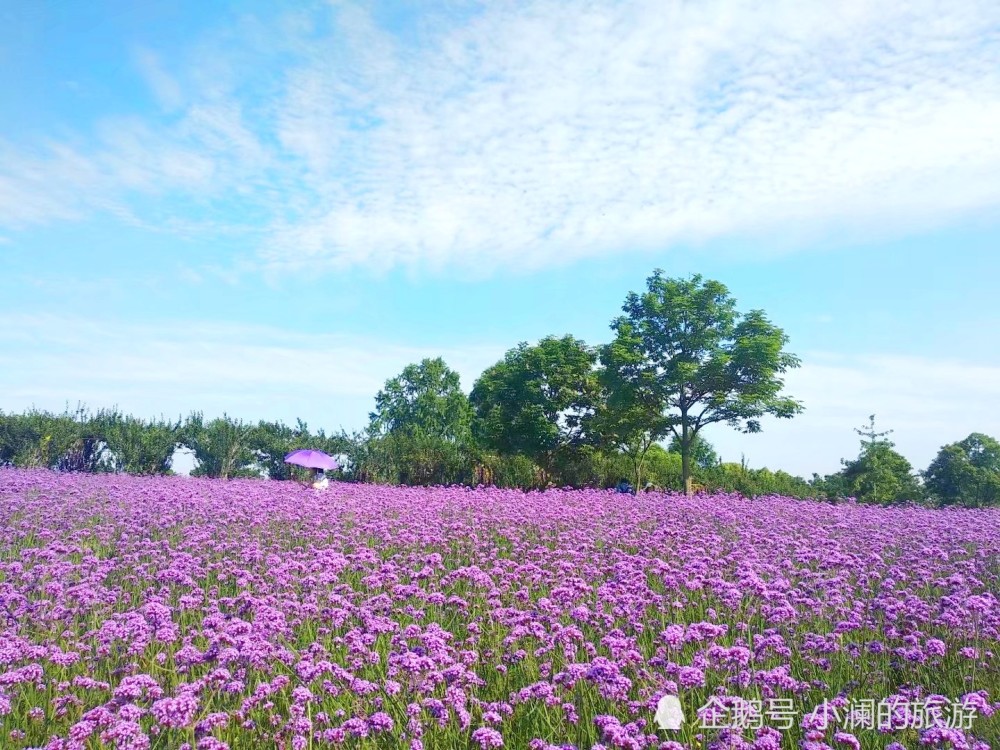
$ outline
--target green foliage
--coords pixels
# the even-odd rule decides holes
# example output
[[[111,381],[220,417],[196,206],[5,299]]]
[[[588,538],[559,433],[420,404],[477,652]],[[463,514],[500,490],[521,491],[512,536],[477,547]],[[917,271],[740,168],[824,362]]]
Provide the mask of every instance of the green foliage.
[[[661,444],[654,444],[648,452],[645,464],[645,481],[663,490],[680,491],[684,490],[684,484],[682,466],[682,458],[679,453],[666,450]],[[636,484],[637,489],[641,489],[643,485]]]
[[[220,477],[265,475],[277,479],[291,478],[291,469],[283,460],[287,453],[299,447],[315,448],[334,455],[352,452],[357,442],[343,434],[328,436],[321,430],[312,435],[301,419],[294,429],[279,422],[263,422],[252,426],[227,416],[205,423],[201,413],[194,413],[185,422],[160,419],[145,420],[121,413],[117,408],[101,410],[92,416],[82,406],[56,414],[34,409],[22,414],[0,414],[0,465],[49,468],[64,471],[115,472],[142,475],[169,474],[174,452],[180,446],[192,448],[199,463],[194,475]]]
[[[486,467],[490,473],[490,484],[500,487],[513,488],[531,488],[539,486],[539,468],[525,455],[514,454],[505,456],[494,455],[484,461]]]
[[[737,313],[735,303],[724,284],[695,275],[688,279],[667,279],[658,269],[647,280],[647,291],[641,295],[630,292],[622,309],[625,314],[612,322],[615,339],[607,350],[611,353],[605,366],[615,370],[615,377],[657,404],[666,428],[679,439],[685,483],[690,487],[693,442],[700,430],[711,423],[725,423],[749,433],[759,432],[763,415],[789,419],[803,409],[797,401],[780,395],[784,384],[780,375],[800,365],[797,357],[782,350],[788,337],[757,309],[744,314]]]
[[[705,439],[702,435],[698,434],[692,440],[690,451],[691,451],[691,460],[696,470],[699,469],[708,469],[719,464],[720,460],[712,444]],[[668,450],[679,455],[682,455],[682,448],[681,441],[675,434],[671,439]]]
[[[27,456],[38,443],[39,436],[37,431],[31,430],[25,415],[21,414],[6,414],[0,411],[0,466],[23,466],[27,465],[22,457]]]
[[[601,390],[594,414],[588,419],[587,428],[595,437],[595,442],[606,450],[619,451],[629,459],[629,470],[621,476],[630,476],[635,487],[643,487],[643,473],[649,452],[656,442],[669,432],[669,422],[664,418],[655,371],[640,369],[642,358],[641,345],[624,331],[615,341],[601,348],[598,382]]]
[[[584,342],[567,335],[561,338],[547,337],[533,347],[524,342],[507,352],[504,359],[486,370],[474,385],[470,398],[476,417],[474,428],[477,442],[485,448],[505,454],[523,454],[547,471],[551,471],[557,452],[585,443],[585,425],[594,412],[598,397],[598,385],[594,366],[597,356]]]
[[[308,447],[350,459],[340,475],[345,479],[401,484],[493,484],[506,487],[590,486],[612,487],[624,476],[639,490],[648,482],[662,489],[692,491],[694,478],[705,489],[738,492],[751,497],[772,494],[834,498],[854,496],[865,502],[890,503],[923,499],[924,491],[907,462],[873,423],[864,431],[860,455],[837,473],[807,481],[783,472],[722,462],[700,432],[708,424],[724,423],[748,433],[759,432],[763,416],[790,418],[803,410],[798,402],[782,394],[784,373],[799,366],[798,358],[786,352],[787,336],[757,309],[741,314],[724,284],[697,276],[672,280],[656,269],[642,294],[630,293],[612,326],[613,341],[596,349],[570,335],[545,337],[533,346],[522,342],[480,376],[468,397],[461,391],[459,377],[441,358],[427,358],[404,369],[377,393],[368,429],[353,435],[312,433],[301,419],[293,427],[277,421],[249,424],[226,416],[206,422],[199,411],[184,421],[143,420],[109,409],[91,417],[82,406],[56,415],[34,409],[22,414],[0,414],[0,464],[74,471],[118,471],[136,474],[167,474],[177,446],[192,448],[198,463],[194,475],[215,477],[256,476],[291,480],[298,470],[284,463],[285,454]],[[977,506],[1000,504],[1000,443],[976,432],[963,441],[945,446],[924,474],[926,488],[939,504]]]
[[[371,415],[367,438],[358,447],[358,473],[365,480],[393,484],[426,485],[472,483],[474,475],[471,438],[472,409],[468,398],[461,390],[459,376],[440,358],[426,358],[418,364],[407,365],[400,375],[387,381],[383,389],[377,394],[375,411]]]
[[[913,473],[912,466],[903,456],[894,450],[894,444],[885,437],[893,431],[876,432],[875,427],[875,415],[871,415],[868,427],[854,430],[862,437],[860,456],[852,461],[843,461],[844,468],[842,472],[845,484],[851,494],[860,501],[883,505],[920,500],[923,496],[923,490]]]
[[[307,449],[320,450],[332,455],[348,453],[353,447],[353,442],[344,434],[327,437],[323,429],[312,435],[307,424],[299,418],[294,428],[278,421],[270,422],[262,420],[251,430],[247,438],[247,447],[253,459],[254,466],[270,479],[281,480],[289,480],[295,478],[298,468],[284,462],[284,456],[297,449]]]
[[[67,407],[62,414],[54,414],[34,408],[21,414],[0,414],[0,465],[8,464],[13,466],[56,469],[64,471],[95,471],[100,463],[101,447],[100,435],[95,432],[87,411],[83,405],[79,405],[74,411]]]
[[[356,466],[355,477],[361,480],[392,484],[428,485],[471,482],[473,471],[470,447],[472,411],[468,399],[461,390],[459,376],[440,358],[426,358],[419,363],[408,365],[401,374],[387,381],[376,397],[375,411],[371,413],[367,435],[358,437],[352,451]]]
[[[815,491],[817,497],[820,497],[833,500],[850,497],[852,493],[848,483],[842,472],[836,472],[836,473],[824,476],[814,473],[809,483],[810,487]]]
[[[756,469],[749,468],[744,460],[739,463],[718,463],[712,466],[702,468],[697,477],[710,491],[736,492],[750,498],[772,495],[778,495],[801,498],[822,496],[821,491],[802,478],[791,475],[783,471],[772,471],[766,468]]]
[[[448,367],[441,358],[426,358],[418,364],[408,365],[400,375],[387,381],[384,388],[376,395],[376,409],[371,415],[371,428],[376,435],[422,432],[425,437],[464,442],[469,437],[472,411],[468,398],[461,390],[459,375]]]
[[[191,475],[226,479],[236,477],[260,476],[261,468],[255,465],[255,456],[252,449],[253,426],[242,421],[230,418],[227,414],[205,423],[201,412],[195,412],[190,415],[183,428],[183,443],[193,450],[198,464]]]
[[[357,458],[359,478],[365,481],[389,484],[427,485],[471,484],[473,476],[473,463],[465,445],[436,435],[428,434],[416,428],[410,428],[405,431],[400,430],[381,436],[370,436],[362,447]]]
[[[973,433],[962,441],[944,446],[924,473],[925,486],[929,494],[941,505],[958,505],[968,507],[983,507],[1000,504],[1000,441],[981,433]]]
[[[255,462],[270,479],[285,480],[293,478],[293,467],[284,462],[284,456],[295,449],[311,447],[307,427],[300,419],[294,428],[277,421],[272,422],[261,420],[253,429],[248,438],[248,445],[251,455],[255,457]]]
[[[332,456],[348,456],[348,465],[341,465],[337,475],[342,478],[348,478],[355,458],[359,453],[359,446],[363,445],[363,438],[349,435],[343,431],[328,436],[322,428],[313,434],[306,423],[299,418],[293,428],[279,421],[272,422],[261,420],[251,431],[248,438],[248,447],[253,460],[253,467],[263,476],[275,480],[305,479],[309,473],[306,469],[285,463],[284,459],[287,454],[298,449],[320,450]]]
[[[92,421],[104,442],[106,448],[101,457],[101,470],[141,475],[161,475],[170,471],[174,451],[181,440],[181,421],[171,422],[164,419],[146,421],[129,415],[124,415],[116,409],[99,411]]]
[[[539,472],[537,484],[541,486],[553,485],[563,487],[570,486],[574,487],[601,486],[606,482],[607,473],[612,470],[608,467],[610,457],[593,445],[573,445],[563,447],[555,452],[548,472]]]

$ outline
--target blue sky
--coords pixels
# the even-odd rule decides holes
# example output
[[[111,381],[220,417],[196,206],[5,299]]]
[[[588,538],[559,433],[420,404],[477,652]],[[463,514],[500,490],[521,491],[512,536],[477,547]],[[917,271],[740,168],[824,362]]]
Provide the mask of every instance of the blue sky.
[[[853,429],[874,412],[915,466],[924,468],[939,447],[977,430],[1000,436],[1000,309],[994,300],[1000,266],[1000,7],[994,2],[821,2],[439,3],[65,3],[13,0],[0,13],[0,410],[114,405],[141,415],[226,412],[250,419],[304,417],[312,426],[360,428],[380,385],[409,362],[440,354],[462,374],[464,387],[516,342],[565,333],[603,343],[628,291],[640,289],[655,266],[677,275],[698,272],[727,284],[743,309],[761,307],[787,331],[804,367],[788,376],[788,392],[804,401],[806,414],[747,437],[720,428],[709,435],[723,457],[802,473],[833,471],[858,445]]]

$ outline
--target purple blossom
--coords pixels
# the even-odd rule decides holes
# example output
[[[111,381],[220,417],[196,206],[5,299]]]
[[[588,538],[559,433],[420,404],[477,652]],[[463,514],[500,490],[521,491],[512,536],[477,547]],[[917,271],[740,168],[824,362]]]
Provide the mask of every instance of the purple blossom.
[[[369,717],[368,722],[370,728],[375,732],[388,732],[393,730],[394,726],[394,721],[386,712],[378,712]]]
[[[189,693],[181,693],[175,698],[164,698],[155,702],[152,707],[152,713],[158,724],[165,727],[174,728],[184,728],[193,722],[198,710],[198,700]]]
[[[678,673],[678,680],[680,685],[686,688],[703,687],[705,684],[705,676],[703,670],[693,667],[682,667]]]
[[[300,492],[292,483],[79,475],[0,469],[0,613],[0,712],[8,731],[35,733],[45,750],[81,750],[98,741],[119,750],[191,743],[187,750],[224,750],[254,742],[268,746],[349,745],[373,736],[416,750],[444,745],[464,730],[477,747],[526,746],[534,750],[565,750],[597,707],[598,749],[678,750],[675,738],[658,733],[653,719],[658,695],[679,695],[690,715],[693,701],[713,698],[731,710],[743,694],[816,705],[829,701],[829,728],[810,718],[786,735],[769,726],[752,733],[706,729],[699,741],[703,748],[778,750],[794,735],[805,735],[802,750],[857,747],[843,720],[849,698],[864,697],[858,663],[874,684],[902,684],[899,700],[961,701],[979,717],[968,733],[943,726],[922,730],[920,747],[983,750],[982,729],[1000,697],[990,692],[1000,621],[995,591],[999,590],[1000,510],[936,510],[819,503],[775,497],[641,495],[625,498],[597,490],[528,493],[492,488],[397,488],[344,484],[321,494]],[[969,660],[963,674],[938,679],[950,656]],[[914,718],[901,706],[890,718],[898,728]],[[961,695],[934,696],[948,683]]]
[[[481,727],[472,732],[472,740],[476,743],[484,750],[491,748],[499,748],[504,746],[502,735],[494,729],[485,727]]]

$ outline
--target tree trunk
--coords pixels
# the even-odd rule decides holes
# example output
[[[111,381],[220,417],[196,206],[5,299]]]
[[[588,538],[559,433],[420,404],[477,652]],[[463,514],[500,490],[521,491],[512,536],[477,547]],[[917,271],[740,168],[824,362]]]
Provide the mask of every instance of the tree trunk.
[[[641,443],[634,463],[635,469],[635,488],[637,493],[642,489],[642,475],[645,459],[652,444],[652,438],[645,440]]]
[[[639,466],[639,447],[634,444],[630,444],[625,447],[625,453],[628,457],[632,465],[632,479],[636,488],[638,488],[639,484],[640,464]]]
[[[682,466],[682,477],[686,496],[693,496],[693,480],[691,472],[691,443],[694,437],[689,434],[687,424],[686,415],[682,415],[682,435],[681,444]]]

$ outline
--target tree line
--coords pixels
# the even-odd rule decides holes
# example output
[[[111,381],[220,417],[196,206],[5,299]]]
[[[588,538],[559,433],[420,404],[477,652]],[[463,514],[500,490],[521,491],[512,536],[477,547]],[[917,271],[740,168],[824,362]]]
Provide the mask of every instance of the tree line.
[[[282,460],[290,450],[308,446],[337,454],[350,443],[346,436],[327,436],[323,431],[313,432],[300,419],[294,428],[279,422],[261,421],[255,424],[225,415],[206,421],[202,413],[193,411],[186,419],[144,419],[125,414],[117,409],[102,409],[93,414],[81,405],[58,414],[36,409],[14,414],[0,413],[0,465],[79,472],[154,475],[171,474],[175,451],[188,449],[197,460],[193,475],[217,478],[259,477],[283,480],[292,478],[292,468]]]
[[[208,421],[198,411],[183,419],[140,419],[113,409],[90,414],[83,406],[57,414],[34,410],[20,414],[0,414],[0,464],[49,467],[56,470],[168,474],[175,450],[187,447],[196,457],[195,475],[225,478],[253,476],[289,480],[294,469],[283,463],[284,454],[298,448],[314,448],[347,458],[342,479],[412,485],[483,484],[530,489],[554,486],[609,487],[626,477],[639,489],[647,485],[666,490],[738,492],[750,497],[771,494],[823,498],[853,497],[873,503],[926,502],[980,506],[1000,503],[1000,444],[979,433],[944,448],[926,471],[917,473],[873,422],[861,430],[861,452],[834,474],[810,479],[720,460],[701,434],[707,425],[724,424],[747,433],[760,432],[763,417],[793,418],[804,406],[784,392],[783,375],[801,362],[784,349],[789,338],[758,309],[741,314],[724,284],[699,277],[667,278],[658,269],[647,279],[645,292],[628,294],[620,315],[611,321],[612,341],[594,347],[571,335],[547,337],[532,345],[522,342],[479,376],[468,395],[461,390],[459,376],[439,357],[409,365],[378,392],[367,428],[353,434],[313,432],[300,419],[294,427],[278,422],[251,423],[225,415]]]

